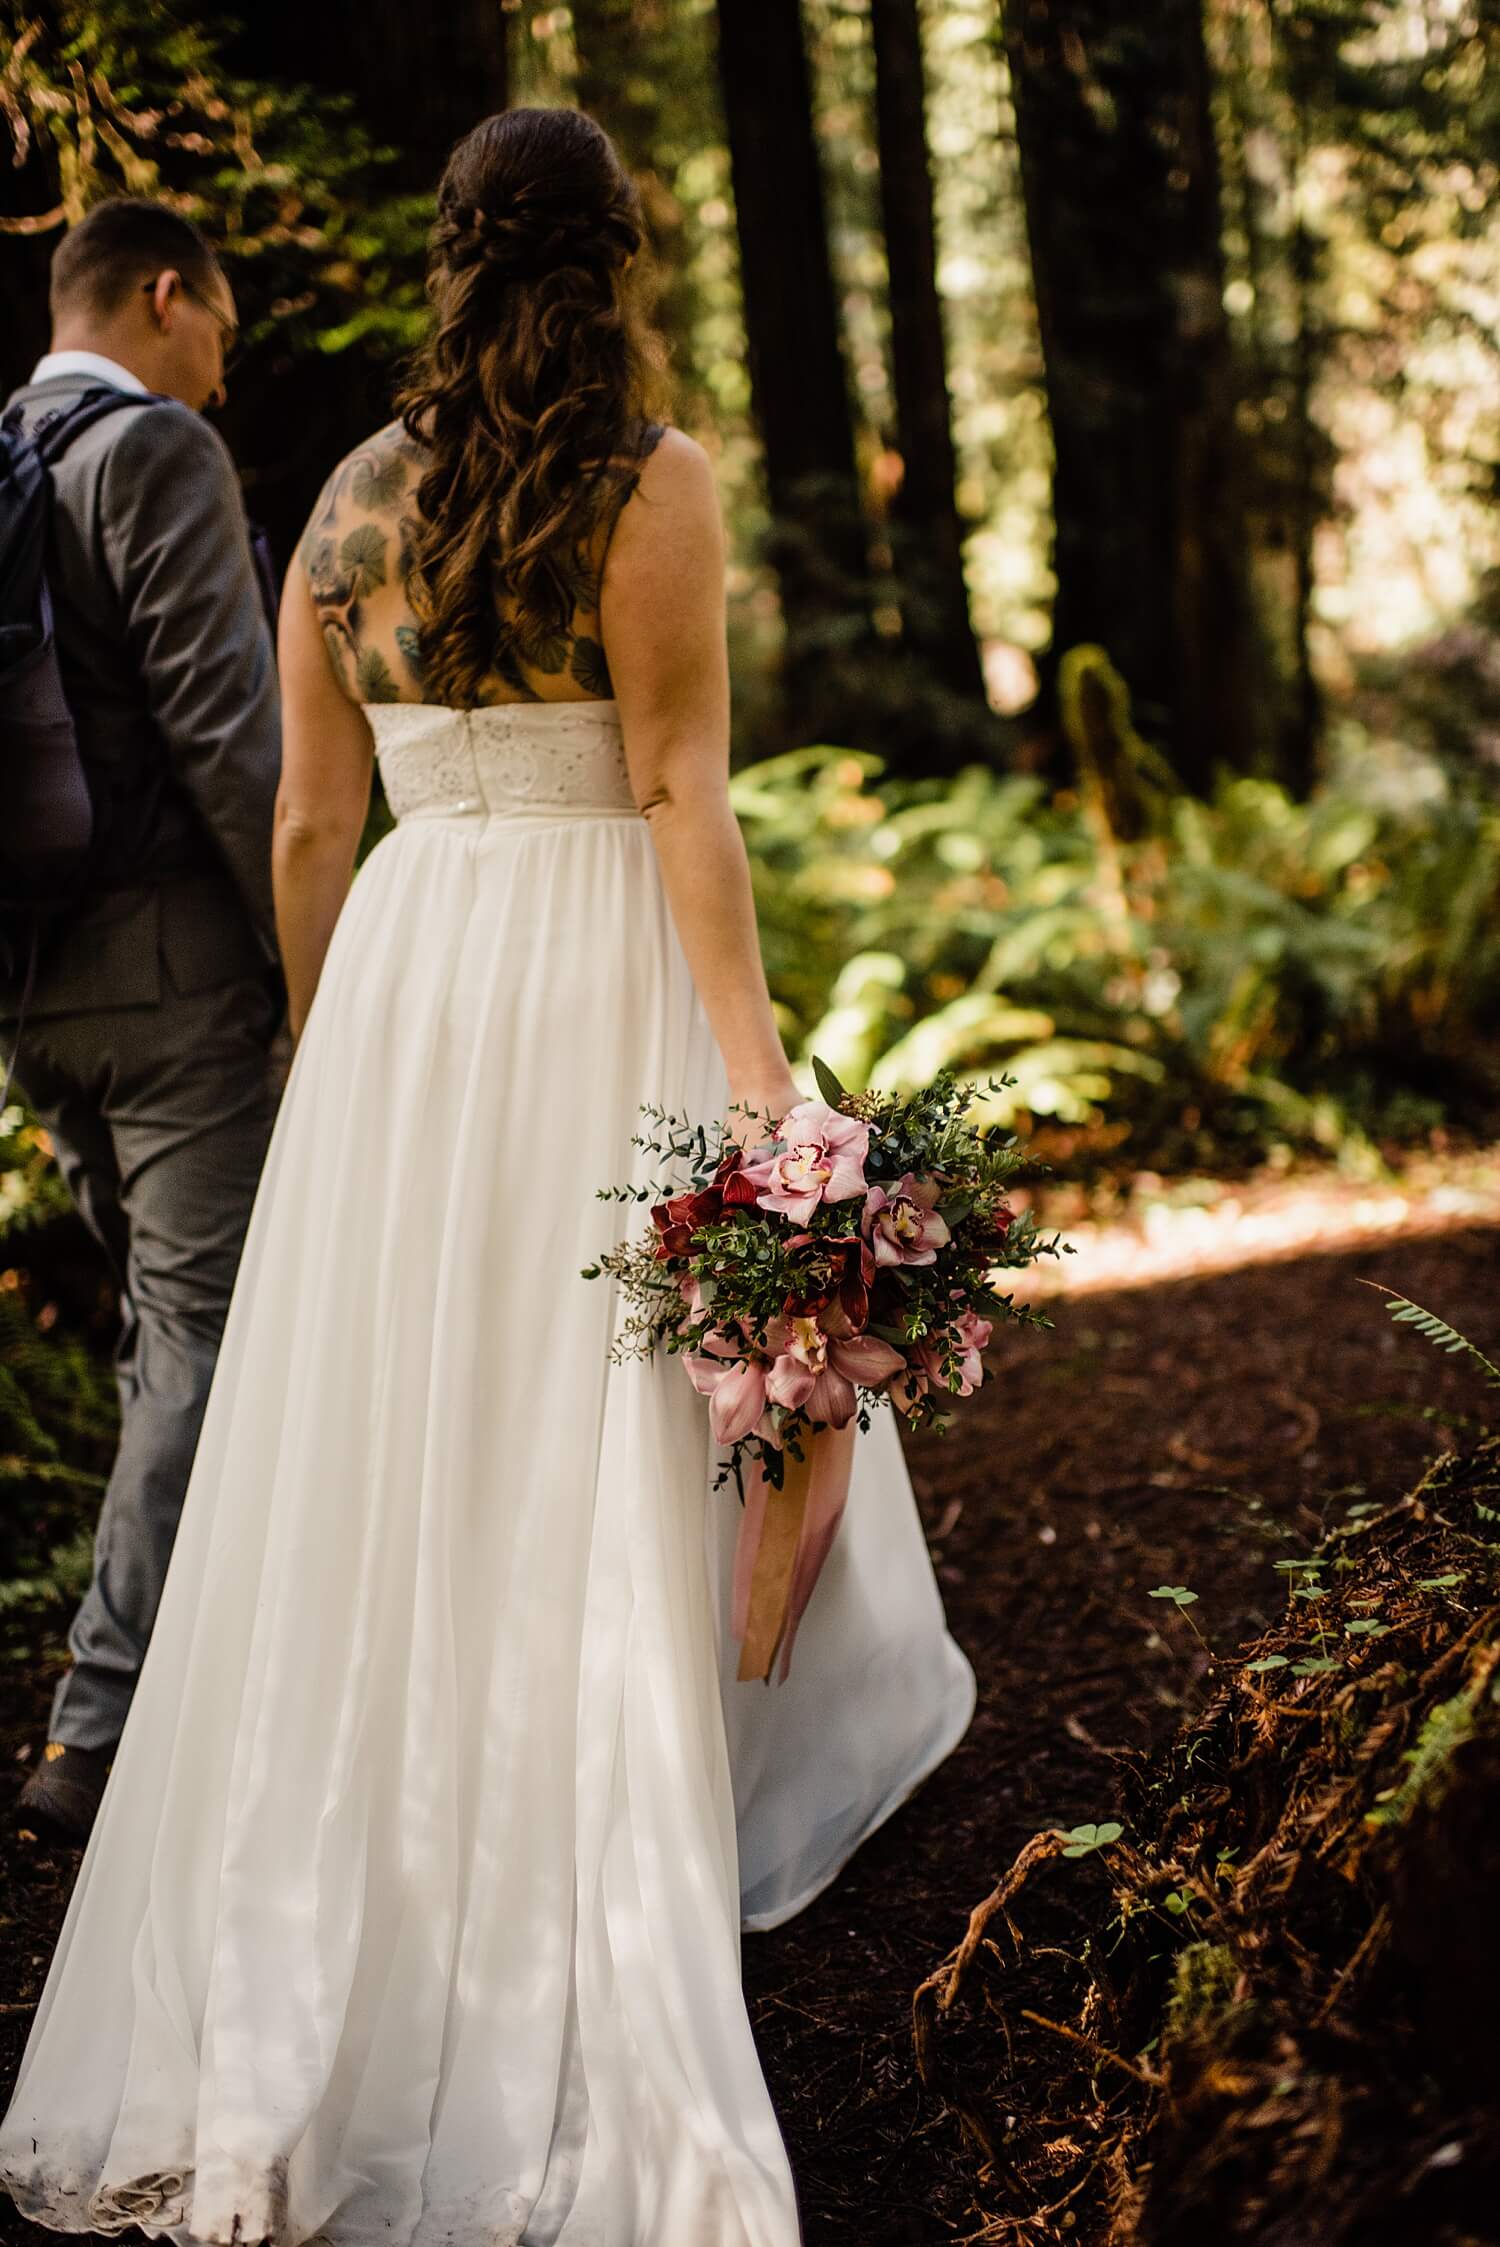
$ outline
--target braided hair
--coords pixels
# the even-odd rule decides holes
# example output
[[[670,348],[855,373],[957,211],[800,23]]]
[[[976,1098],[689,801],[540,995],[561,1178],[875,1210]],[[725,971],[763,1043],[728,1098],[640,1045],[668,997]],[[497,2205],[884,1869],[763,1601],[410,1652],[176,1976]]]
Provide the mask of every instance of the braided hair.
[[[429,693],[456,707],[472,706],[496,662],[497,609],[512,614],[521,641],[566,631],[581,593],[580,560],[618,484],[620,463],[645,447],[652,361],[626,277],[643,235],[638,195],[606,135],[590,118],[571,109],[514,109],[484,120],[455,147],[443,176],[430,246],[428,290],[435,318],[397,403],[404,427],[424,452],[408,579]]]

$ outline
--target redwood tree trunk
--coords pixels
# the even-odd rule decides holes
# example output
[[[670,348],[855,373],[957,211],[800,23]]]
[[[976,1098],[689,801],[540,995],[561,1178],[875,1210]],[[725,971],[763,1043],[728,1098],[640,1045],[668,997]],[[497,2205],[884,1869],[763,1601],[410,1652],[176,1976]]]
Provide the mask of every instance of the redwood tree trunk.
[[[893,373],[903,479],[893,506],[894,547],[906,645],[936,668],[949,688],[984,702],[983,685],[969,614],[964,576],[942,313],[938,292],[933,194],[926,135],[925,84],[919,0],[871,0],[883,225],[887,254]]]
[[[687,269],[684,210],[672,186],[680,145],[712,137],[716,128],[703,122],[703,77],[709,66],[706,28],[695,18],[684,19],[672,0],[575,0],[572,11],[577,62],[576,100],[609,134],[640,195],[652,262],[653,316],[664,341],[679,395],[695,383],[692,335],[696,304]]]
[[[1199,0],[1168,0],[1131,17],[1107,0],[1010,0],[1004,15],[1055,455],[1055,656],[1078,642],[1101,642],[1131,687],[1142,732],[1164,746],[1187,785],[1204,788],[1217,762],[1241,769],[1247,761],[1247,714],[1254,689],[1219,232],[1219,186]]]
[[[870,638],[867,554],[836,290],[828,246],[823,188],[813,124],[809,73],[798,0],[718,0],[719,59],[734,184],[750,379],[762,443],[786,633],[785,684],[793,724],[805,735],[822,730],[825,710],[836,718],[857,699],[859,668]]]

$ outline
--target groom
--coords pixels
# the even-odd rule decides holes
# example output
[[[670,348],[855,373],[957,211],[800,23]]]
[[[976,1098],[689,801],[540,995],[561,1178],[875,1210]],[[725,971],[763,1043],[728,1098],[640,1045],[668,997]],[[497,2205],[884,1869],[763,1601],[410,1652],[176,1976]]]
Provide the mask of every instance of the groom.
[[[47,1746],[20,1799],[21,1822],[81,1842],[90,1829],[156,1614],[274,1107],[268,1051],[279,1018],[270,873],[271,824],[281,751],[272,647],[229,453],[200,410],[221,398],[237,315],[227,279],[198,231],[164,205],[124,198],[97,206],[60,243],[51,269],[52,348],[12,400],[29,428],[100,386],[131,401],[84,428],[56,463],[48,565],[59,657],[102,838],[87,893],[48,945],[30,995],[0,989],[0,1044],[19,1038],[17,1076],[50,1135],[74,1202],[112,1264],[125,1311],[118,1363],[122,1434],[99,1520],[93,1581],[70,1631],[72,1665],[56,1691]]]

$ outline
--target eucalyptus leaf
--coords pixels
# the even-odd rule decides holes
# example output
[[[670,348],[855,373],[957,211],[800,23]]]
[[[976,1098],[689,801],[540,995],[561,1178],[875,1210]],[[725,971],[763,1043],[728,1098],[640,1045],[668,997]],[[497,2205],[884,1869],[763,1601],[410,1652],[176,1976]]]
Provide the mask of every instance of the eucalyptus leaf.
[[[818,1055],[813,1055],[810,1062],[819,1094],[828,1106],[838,1109],[849,1096],[845,1088],[833,1071]]]

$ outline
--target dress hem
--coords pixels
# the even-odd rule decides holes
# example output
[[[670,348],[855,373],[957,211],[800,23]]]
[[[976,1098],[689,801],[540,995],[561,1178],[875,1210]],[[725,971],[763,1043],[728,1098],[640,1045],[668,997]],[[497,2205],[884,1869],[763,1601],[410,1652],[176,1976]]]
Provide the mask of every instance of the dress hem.
[[[911,1775],[891,1792],[863,1824],[855,1837],[814,1881],[799,1891],[791,1902],[768,1911],[741,1916],[741,1934],[755,1934],[773,1931],[803,1911],[837,1879],[863,1844],[902,1807],[959,1745],[971,1725],[977,1705],[977,1684],[972,1668],[965,1660],[969,1683],[963,1699],[961,1721],[938,1734],[936,1744]]]

